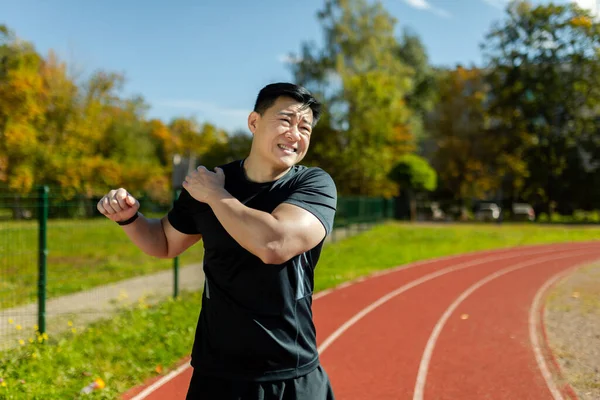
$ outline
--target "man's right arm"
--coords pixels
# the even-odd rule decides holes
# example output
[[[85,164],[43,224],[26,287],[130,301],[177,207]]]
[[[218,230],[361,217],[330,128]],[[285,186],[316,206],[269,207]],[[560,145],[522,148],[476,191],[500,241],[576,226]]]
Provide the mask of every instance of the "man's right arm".
[[[98,202],[97,209],[108,218],[116,222],[126,221],[138,214],[137,218],[132,222],[122,226],[124,231],[133,243],[145,253],[154,257],[167,258],[174,258],[201,239],[201,234],[185,234],[180,232],[173,227],[166,216],[161,219],[147,219],[138,211],[140,206],[138,201],[124,189],[121,188],[117,190],[112,190]]]
[[[162,258],[174,258],[182,253],[191,246],[199,241],[203,237],[199,234],[190,235],[182,233],[178,231],[171,225],[166,216],[161,219],[150,219],[146,218],[141,215],[132,223],[121,227],[133,243],[145,253],[151,256]]]

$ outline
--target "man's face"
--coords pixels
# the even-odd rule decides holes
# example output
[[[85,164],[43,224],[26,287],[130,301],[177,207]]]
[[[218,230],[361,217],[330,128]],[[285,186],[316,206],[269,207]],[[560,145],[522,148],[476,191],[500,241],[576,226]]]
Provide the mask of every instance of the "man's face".
[[[304,157],[309,147],[313,118],[312,110],[308,107],[303,108],[302,104],[293,99],[286,97],[279,97],[274,104],[261,115],[255,112],[251,113],[249,120],[249,127],[254,136],[252,148],[262,157],[272,162],[276,167],[287,168],[299,163]]]

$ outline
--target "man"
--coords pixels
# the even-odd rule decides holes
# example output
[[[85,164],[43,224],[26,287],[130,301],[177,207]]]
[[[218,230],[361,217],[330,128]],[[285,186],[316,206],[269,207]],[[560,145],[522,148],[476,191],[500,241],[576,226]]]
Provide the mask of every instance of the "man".
[[[201,311],[192,352],[193,374],[186,399],[281,399],[322,400],[334,398],[328,377],[320,365],[311,308],[315,269],[326,235],[331,232],[337,203],[337,190],[331,177],[320,168],[309,168],[298,165],[308,150],[312,131],[320,116],[321,104],[304,88],[290,83],[277,83],[266,86],[259,92],[254,109],[248,117],[248,126],[254,137],[248,158],[223,165],[212,172],[201,166],[185,178],[181,194],[168,215],[159,220],[147,219],[138,212],[139,204],[125,189],[111,190],[98,204],[98,210],[121,225],[131,240],[148,255],[174,258],[202,238],[205,249],[204,264],[205,284]]]

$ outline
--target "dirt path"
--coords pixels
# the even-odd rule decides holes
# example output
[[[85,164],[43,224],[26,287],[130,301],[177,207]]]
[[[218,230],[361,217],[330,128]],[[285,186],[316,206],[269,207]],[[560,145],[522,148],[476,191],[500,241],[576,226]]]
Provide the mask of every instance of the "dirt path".
[[[55,335],[71,329],[69,322],[76,327],[84,326],[89,323],[109,316],[120,308],[138,302],[142,297],[148,303],[152,303],[173,295],[173,271],[169,270],[153,274],[129,279],[116,283],[102,286],[89,290],[48,300],[46,306],[46,313],[47,317],[46,330],[49,335]],[[0,350],[17,346],[19,339],[26,340],[30,337],[35,337],[35,327],[38,322],[37,303],[28,305],[0,310]],[[201,288],[204,280],[201,263],[180,268],[179,290],[197,290]]]
[[[142,298],[149,304],[165,299],[173,294],[173,273],[171,269],[153,274],[137,277],[106,285],[69,295],[47,300],[46,309],[46,332],[50,335],[56,335],[69,330],[73,327],[83,327],[90,323],[109,316],[120,308],[137,302]],[[31,337],[35,338],[35,328],[38,322],[38,304],[34,303],[23,306],[0,310],[0,351],[18,346],[19,339],[26,340]],[[204,281],[204,277],[201,263],[180,267],[179,278],[179,289],[192,291],[201,289]],[[368,225],[336,229],[327,239],[327,242],[340,240],[366,230]]]

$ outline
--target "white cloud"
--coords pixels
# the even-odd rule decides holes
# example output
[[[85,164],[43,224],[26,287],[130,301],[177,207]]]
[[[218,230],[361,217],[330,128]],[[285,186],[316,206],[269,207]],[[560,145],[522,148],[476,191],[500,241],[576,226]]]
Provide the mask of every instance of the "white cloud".
[[[165,100],[157,101],[156,105],[163,107],[191,110],[201,112],[210,115],[218,114],[220,115],[241,118],[246,118],[249,114],[251,110],[228,108],[222,107],[212,103],[202,101],[181,99],[183,100]]]
[[[425,0],[405,0],[405,2],[415,8],[423,9],[427,9],[431,8],[430,4]]]
[[[600,10],[598,9],[598,5],[596,0],[571,0],[575,3],[580,7],[591,11],[592,15],[598,16]]]
[[[296,64],[302,61],[302,59],[303,58],[289,55],[279,55],[277,58],[279,62],[287,64]]]
[[[426,11],[431,12],[441,17],[447,18],[451,18],[453,16],[448,12],[440,8],[432,6],[427,0],[404,0],[405,3],[414,8]]]

